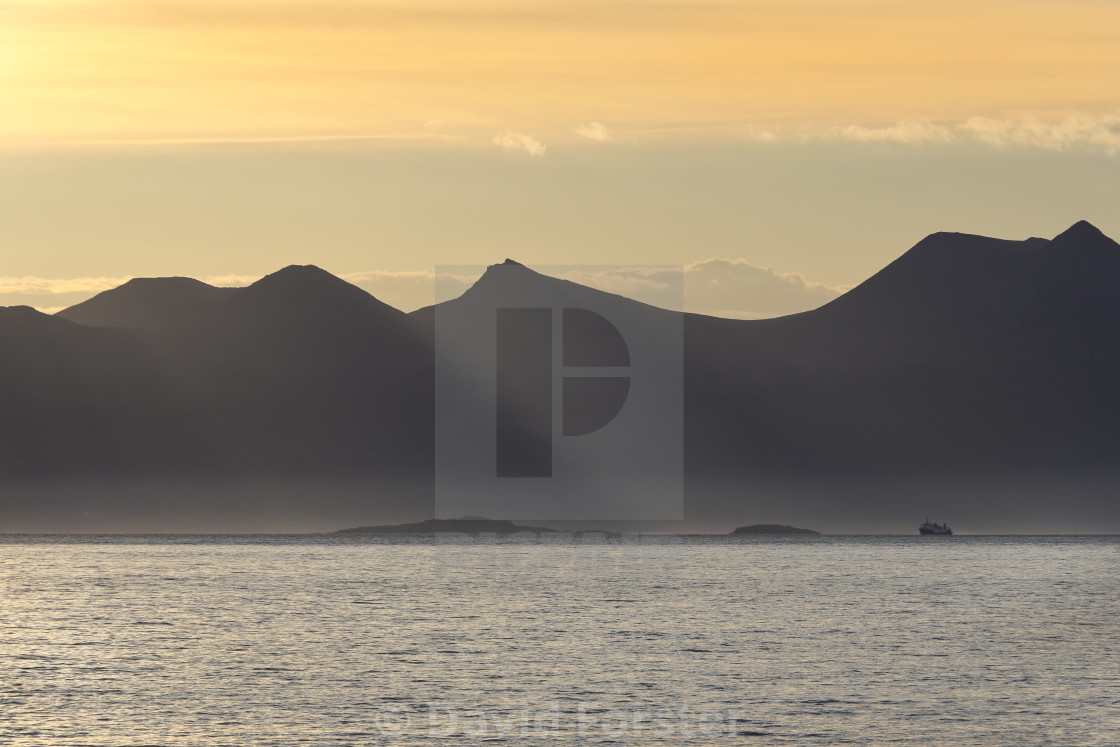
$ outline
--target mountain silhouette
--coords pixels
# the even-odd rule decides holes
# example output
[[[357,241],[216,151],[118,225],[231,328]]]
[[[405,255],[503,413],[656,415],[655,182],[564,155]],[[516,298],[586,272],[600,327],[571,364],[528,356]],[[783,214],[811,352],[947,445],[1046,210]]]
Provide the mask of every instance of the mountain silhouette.
[[[71,516],[73,527],[331,528],[430,519],[434,452],[434,347],[441,316],[488,305],[600,308],[626,321],[682,320],[685,512],[690,527],[728,528],[767,521],[825,528],[910,525],[915,511],[956,518],[962,511],[993,528],[1069,526],[1120,529],[1117,451],[1120,446],[1120,246],[1084,220],[1053,238],[1010,241],[956,233],[933,233],[859,286],[817,309],[776,319],[744,321],[673,312],[539,273],[512,260],[491,266],[462,297],[406,315],[316,266],[288,266],[244,288],[217,288],[185,278],[136,279],[51,317],[25,307],[0,308],[0,521],[12,528],[54,527],[56,517]],[[579,342],[589,358],[615,344],[590,324]]]
[[[134,278],[118,287],[102,293],[88,300],[58,312],[57,317],[92,326],[144,328],[158,328],[185,321],[234,294],[239,289],[215,287],[194,279],[182,277],[162,278]]]
[[[283,329],[289,334],[302,335],[310,331],[318,334],[332,327],[356,325],[379,326],[389,319],[408,326],[407,315],[380,301],[368,293],[313,265],[292,265],[268,275],[233,294],[215,309],[214,318],[220,318],[223,324],[234,323],[245,325],[238,333],[268,329]]]
[[[916,331],[926,335],[966,333],[962,327],[974,328],[977,334],[1031,327],[1046,318],[1065,322],[1071,312],[1083,319],[1099,313],[1114,314],[1120,307],[1108,291],[1107,279],[1120,277],[1120,246],[1083,220],[1050,241],[1035,238],[1024,241],[1007,241],[963,234],[939,233],[929,236],[870,279],[809,315],[862,322],[874,334],[912,337]]]
[[[110,479],[123,473],[135,478],[176,478],[193,469],[203,468],[213,457],[192,431],[190,408],[171,388],[157,356],[146,343],[124,330],[90,327],[40,313],[28,307],[0,308],[0,478],[0,485],[7,486],[24,482]]]
[[[433,306],[424,307],[411,312],[411,316],[430,324],[435,324],[437,308],[442,308],[452,314],[475,306],[488,307],[499,297],[507,304],[531,307],[546,296],[561,298],[571,306],[607,304],[614,311],[624,310],[632,313],[646,311],[658,315],[671,314],[672,312],[616,294],[585,286],[569,280],[554,277],[535,271],[508,257],[501,263],[488,266],[479,279],[460,296]]]
[[[697,473],[835,475],[954,474],[1005,476],[1050,471],[1081,474],[1111,471],[1120,425],[1111,414],[1120,403],[1116,377],[1120,370],[1120,302],[1111,291],[1120,283],[1120,247],[1083,221],[1051,240],[1005,241],[949,232],[931,235],[861,285],[814,311],[744,324],[694,316],[687,319],[689,444]]]
[[[263,477],[297,477],[303,479],[372,478],[416,479],[431,472],[432,328],[383,303],[366,292],[314,266],[289,266],[244,288],[153,342],[181,390],[189,392],[223,444],[231,473]]]
[[[316,267],[290,267],[201,304],[158,325],[150,323],[152,306],[134,302],[141,294],[94,297],[85,308],[115,310],[112,327],[85,325],[25,308],[0,309],[0,450],[0,513],[35,521],[101,521],[114,528],[214,527],[206,521],[242,521],[239,527],[281,526],[295,515],[333,525],[355,519],[375,494],[378,515],[393,520],[430,516],[432,453],[432,347],[430,327]]]

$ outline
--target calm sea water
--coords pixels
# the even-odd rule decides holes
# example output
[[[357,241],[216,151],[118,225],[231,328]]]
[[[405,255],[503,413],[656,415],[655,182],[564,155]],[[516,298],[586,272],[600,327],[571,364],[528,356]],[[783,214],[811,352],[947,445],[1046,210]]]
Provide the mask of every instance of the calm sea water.
[[[784,745],[1118,745],[1120,736],[1120,538],[1066,537],[669,538],[438,539],[346,537],[0,536],[0,745],[459,745],[463,744]]]

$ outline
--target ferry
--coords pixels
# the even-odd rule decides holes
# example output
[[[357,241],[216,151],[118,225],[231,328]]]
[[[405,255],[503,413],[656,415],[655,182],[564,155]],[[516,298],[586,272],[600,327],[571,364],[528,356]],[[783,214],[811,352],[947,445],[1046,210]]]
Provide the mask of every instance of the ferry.
[[[919,532],[923,535],[952,535],[953,533],[950,527],[946,524],[930,523],[927,517],[926,521],[919,526]]]

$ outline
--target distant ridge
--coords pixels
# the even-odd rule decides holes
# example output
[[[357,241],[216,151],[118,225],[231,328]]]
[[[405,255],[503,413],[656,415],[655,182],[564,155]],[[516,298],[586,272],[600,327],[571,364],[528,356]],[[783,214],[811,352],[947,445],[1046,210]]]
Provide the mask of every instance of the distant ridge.
[[[1120,246],[1087,222],[1078,222],[1051,239],[1003,240],[956,233],[933,233],[858,287],[814,311],[756,321],[683,314],[683,443],[686,522],[712,532],[745,515],[809,517],[838,531],[898,529],[933,505],[944,515],[965,516],[972,527],[1057,528],[1120,530]],[[351,527],[362,521],[416,521],[433,516],[436,405],[433,309],[407,315],[314,265],[292,265],[241,289],[221,289],[184,278],[138,279],[51,317],[26,307],[0,308],[0,518],[11,532],[31,525],[49,530],[56,516],[72,517],[71,527],[112,528],[119,519],[175,509],[185,516],[293,517],[291,527]],[[512,306],[580,307],[593,301],[607,315],[677,314],[534,271],[512,261],[493,265],[465,294],[438,307],[450,313],[500,299]],[[462,376],[451,364],[440,375]]]
[[[420,340],[430,345],[428,327],[363,290],[314,265],[291,265],[268,275],[242,289],[194,320],[195,333],[212,342],[224,341],[228,344],[269,352],[302,350],[304,356],[316,349],[351,359],[360,354],[378,353],[385,358],[379,365],[391,363],[397,347]]]
[[[1109,238],[1098,228],[1086,220],[1079,220],[1059,235],[1055,237],[1053,241],[1062,244],[1093,244],[1110,248],[1117,248],[1116,242]]]
[[[835,317],[866,325],[870,333],[912,337],[925,330],[966,334],[986,317],[1003,324],[1020,325],[1022,321],[1059,312],[1054,305],[1093,303],[1092,314],[1116,315],[1120,309],[1113,292],[1106,298],[1094,290],[1120,280],[1120,246],[1087,221],[1079,221],[1051,240],[1035,239],[1012,241],[965,234],[942,232],[931,234],[871,278],[818,309],[797,316],[808,318]]]
[[[187,277],[169,277],[165,278],[135,278],[116,288],[101,293],[86,301],[58,312],[56,316],[70,321],[93,326],[147,328],[160,328],[187,320],[238,292],[238,288],[219,288]]]
[[[5,493],[16,485],[46,481],[99,481],[127,472],[133,479],[177,479],[212,462],[214,454],[194,438],[189,410],[168,386],[167,379],[150,346],[127,328],[91,327],[24,307],[0,307],[0,504],[0,514],[15,507],[4,502]]]
[[[730,485],[744,480],[804,478],[837,481],[919,479],[926,482],[954,480],[1003,482],[1024,475],[1066,475],[1083,483],[1120,472],[1114,465],[1120,439],[1120,386],[1120,246],[1083,221],[1049,240],[1010,241],[956,233],[932,233],[867,281],[818,309],[779,318],[746,322],[686,315],[686,473]],[[847,495],[845,504],[856,508],[871,498]]]
[[[432,469],[433,372],[431,327],[386,304],[365,291],[313,265],[291,265],[260,279],[179,327],[176,334],[154,342],[182,387],[201,401],[199,408],[226,454],[234,474],[285,478],[395,480],[412,484],[429,477]]]
[[[771,524],[758,524],[739,527],[731,532],[732,535],[821,535],[818,531],[785,525]]]
[[[239,291],[225,303],[225,307],[244,314],[270,315],[282,318],[297,317],[301,318],[336,315],[340,313],[366,313],[403,314],[365,291],[314,265],[291,265],[266,276]]]
[[[411,534],[460,533],[474,534],[483,533],[510,534],[519,532],[546,533],[556,532],[558,530],[542,527],[517,525],[508,520],[495,520],[476,517],[453,519],[431,519],[420,522],[391,525],[369,526],[338,530],[334,534]]]
[[[662,314],[675,314],[680,312],[668,310],[620,295],[542,273],[508,257],[503,262],[489,265],[478,280],[459,297],[414,310],[410,315],[429,324],[435,324],[437,308],[454,314],[456,309],[470,308],[474,304],[488,305],[500,297],[505,305],[534,305],[543,297],[550,295],[562,295],[571,305],[607,303],[618,308]]]

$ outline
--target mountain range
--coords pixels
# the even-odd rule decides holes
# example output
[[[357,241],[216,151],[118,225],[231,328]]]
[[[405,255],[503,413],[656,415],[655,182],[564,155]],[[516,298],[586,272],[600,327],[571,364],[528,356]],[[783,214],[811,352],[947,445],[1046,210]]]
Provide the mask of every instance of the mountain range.
[[[907,531],[929,513],[975,531],[1120,531],[1120,385],[1120,246],[1084,221],[1053,238],[1009,241],[955,233],[933,233],[862,284],[814,311],[764,321],[683,315],[685,522],[674,526],[722,531],[746,523],[801,523],[829,531]],[[0,309],[0,530],[295,530],[419,520],[432,517],[434,329],[439,313],[497,295],[532,302],[546,292],[578,306],[590,294],[603,302],[604,292],[549,277],[510,260],[492,267],[461,298],[406,314],[314,266],[289,266],[245,288],[218,288],[187,278],[136,279],[51,316],[23,306]],[[672,313],[615,296],[607,300],[637,315]]]

